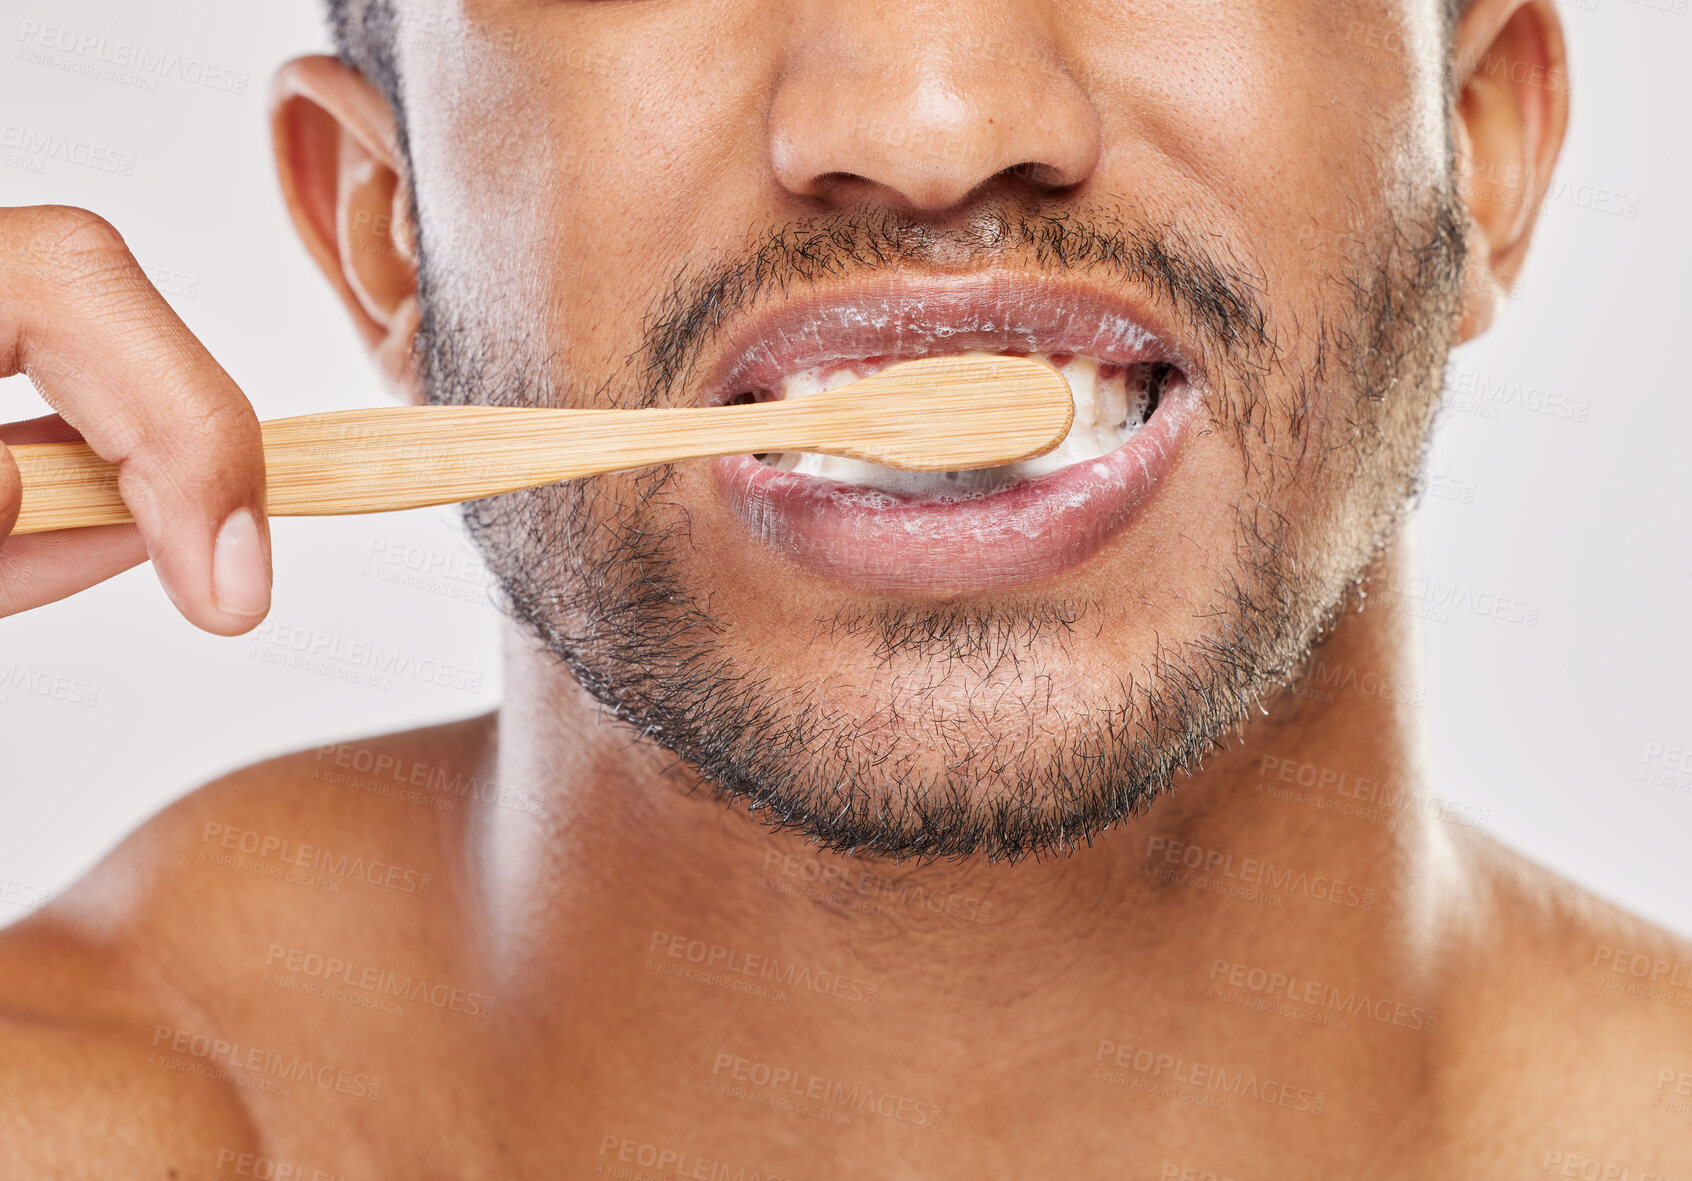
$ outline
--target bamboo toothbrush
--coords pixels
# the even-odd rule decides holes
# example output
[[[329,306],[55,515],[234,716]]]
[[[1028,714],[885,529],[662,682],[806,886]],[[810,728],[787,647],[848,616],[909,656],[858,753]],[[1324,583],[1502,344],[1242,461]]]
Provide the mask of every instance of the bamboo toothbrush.
[[[835,390],[787,400],[709,407],[626,410],[570,410],[468,406],[423,406],[344,410],[261,423],[267,476],[266,503],[270,515],[295,516],[367,513],[464,501],[578,477],[682,460],[743,453],[806,451],[855,458],[913,471],[943,471],[1000,465],[1043,454],[1056,446],[1069,431],[1074,408],[1066,382],[1054,368],[1040,361],[1005,356],[949,357],[907,361]],[[81,442],[11,446],[24,485],[14,534],[131,521],[117,486],[117,469]]]

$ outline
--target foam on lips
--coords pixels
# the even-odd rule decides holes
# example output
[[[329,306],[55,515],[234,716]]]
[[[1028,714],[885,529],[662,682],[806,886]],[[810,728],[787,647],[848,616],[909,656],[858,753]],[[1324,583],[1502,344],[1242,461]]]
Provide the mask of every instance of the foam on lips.
[[[863,461],[807,452],[766,453],[758,457],[764,464],[796,474],[874,489],[893,495],[925,500],[975,499],[1078,463],[1097,458],[1124,444],[1147,421],[1155,407],[1166,367],[1152,364],[1116,365],[1071,353],[1023,353],[1052,364],[1067,381],[1074,401],[1074,419],[1068,435],[1052,452],[1018,463],[988,468],[936,473],[909,472]],[[868,358],[854,361],[833,362],[785,376],[774,390],[759,391],[758,400],[795,398],[835,389],[869,376],[895,361],[891,358]],[[1001,355],[978,350],[961,354],[970,357]]]

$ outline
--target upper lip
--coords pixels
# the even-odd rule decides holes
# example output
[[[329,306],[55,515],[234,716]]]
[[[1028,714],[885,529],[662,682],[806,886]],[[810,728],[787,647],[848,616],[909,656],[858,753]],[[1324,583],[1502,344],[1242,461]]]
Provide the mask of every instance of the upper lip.
[[[721,345],[700,386],[698,405],[720,405],[745,392],[774,387],[784,376],[829,363],[878,356],[896,360],[970,350],[1074,353],[1117,364],[1166,363],[1194,375],[1187,354],[1144,306],[1123,295],[1070,280],[1048,280],[996,271],[960,275],[886,276],[833,285],[735,319],[722,334]]]

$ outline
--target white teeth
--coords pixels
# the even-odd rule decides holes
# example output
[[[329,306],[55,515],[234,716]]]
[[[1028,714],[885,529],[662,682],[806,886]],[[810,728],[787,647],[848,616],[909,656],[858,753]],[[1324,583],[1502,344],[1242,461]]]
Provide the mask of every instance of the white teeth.
[[[1074,400],[1074,419],[1068,435],[1052,452],[1018,463],[988,468],[938,473],[909,472],[861,461],[806,452],[766,454],[763,462],[782,470],[843,483],[866,486],[894,494],[927,499],[974,499],[1076,463],[1095,459],[1119,447],[1144,424],[1152,406],[1153,394],[1148,366],[1108,366],[1107,375],[1100,378],[1100,362],[1086,356],[1065,356],[1060,364],[1044,353],[1032,355],[1055,365],[1068,383]],[[838,387],[871,375],[879,367],[857,363],[819,367],[786,376],[775,392],[781,398],[800,397]],[[965,356],[995,355],[977,351]]]

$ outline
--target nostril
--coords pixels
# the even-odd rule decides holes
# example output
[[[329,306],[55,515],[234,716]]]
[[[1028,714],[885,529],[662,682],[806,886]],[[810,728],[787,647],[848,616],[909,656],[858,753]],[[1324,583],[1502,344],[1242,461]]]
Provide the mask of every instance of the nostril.
[[[1033,161],[1026,161],[1003,169],[998,175],[1001,178],[1010,178],[1048,189],[1058,189],[1068,187],[1070,182],[1066,181],[1063,171],[1057,167],[1043,162]]]

